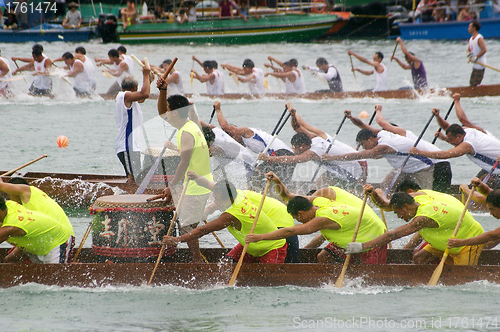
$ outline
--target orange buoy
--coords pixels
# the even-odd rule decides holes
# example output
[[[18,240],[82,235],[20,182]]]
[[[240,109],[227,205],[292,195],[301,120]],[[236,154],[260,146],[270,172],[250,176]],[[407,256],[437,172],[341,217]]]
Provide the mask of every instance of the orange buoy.
[[[314,13],[324,13],[326,9],[327,5],[326,1],[324,0],[315,0],[313,3],[313,7],[311,8],[311,12]]]
[[[66,147],[68,146],[68,142],[69,142],[67,137],[63,135],[62,135],[58,137],[57,140],[58,147]]]
[[[359,118],[364,119],[368,119],[369,117],[369,113],[365,111],[361,111],[359,114]]]

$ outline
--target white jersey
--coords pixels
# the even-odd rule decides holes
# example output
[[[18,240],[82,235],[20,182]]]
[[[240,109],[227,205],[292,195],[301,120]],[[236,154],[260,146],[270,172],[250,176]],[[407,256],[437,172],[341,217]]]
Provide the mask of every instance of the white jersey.
[[[362,169],[358,161],[329,161],[322,164],[325,169],[333,174],[338,178],[349,181],[357,180],[361,178],[362,174]],[[325,154],[329,146],[333,139],[331,136],[327,135],[328,136],[326,140],[318,136],[313,138],[310,150],[320,157]],[[340,155],[357,152],[356,150],[349,146],[337,140],[335,140],[327,155]],[[319,163],[319,160],[314,162]]]
[[[206,83],[207,90],[207,94],[212,95],[220,95],[224,94],[224,76],[221,72],[214,68],[213,73],[215,75],[215,79],[213,84],[211,84],[208,80]]]
[[[464,138],[463,142],[470,144],[474,150],[474,155],[468,154],[467,155],[468,158],[479,166],[484,170],[489,172],[496,161],[497,158],[500,154],[500,141],[492,136],[483,133],[473,128],[464,128],[466,134]],[[500,174],[500,168],[496,168],[493,174]]]
[[[426,151],[442,151],[438,147],[431,143],[422,139],[418,143],[417,147],[419,150]],[[406,133],[406,137],[410,139],[414,142],[418,139],[418,135],[417,137],[412,131],[407,130]],[[449,162],[449,160],[447,159],[436,159],[428,158],[432,160],[434,164],[441,162]]]
[[[184,91],[182,78],[179,70],[175,70],[175,68],[172,73],[170,74],[172,74],[176,73],[178,76],[178,81],[177,83],[173,82],[169,83],[168,86],[167,92],[167,96],[178,94],[184,95],[185,92]]]
[[[127,151],[141,151],[143,140],[143,134],[142,130],[143,120],[143,116],[142,111],[138,102],[133,102],[131,108],[129,109],[125,106],[124,99],[125,95],[129,91],[122,91],[118,93],[115,102],[115,114],[118,131],[115,140],[115,147],[116,153]]]
[[[254,79],[249,82],[248,81],[249,88],[251,93],[255,95],[264,94],[266,93],[266,89],[264,86],[264,72],[259,68],[253,68],[252,73],[254,75]]]
[[[242,139],[245,146],[249,149],[255,153],[259,154],[263,152],[267,146],[271,141],[273,136],[263,131],[254,128],[250,128],[254,134],[251,138],[247,138],[243,137]],[[277,151],[283,149],[287,150],[293,153],[292,149],[287,146],[287,145],[277,138],[276,138],[268,149],[267,153],[269,156],[273,155]]]
[[[76,63],[81,63],[84,69],[83,71],[77,74],[74,78],[75,79],[74,83],[74,87],[78,92],[83,93],[89,93],[95,90],[96,83],[95,78],[95,74],[93,81],[91,75],[89,71],[90,66],[85,66],[85,63],[89,62],[88,58],[83,64],[83,62],[79,60],[75,60],[74,64],[69,68],[73,71],[74,65]]]
[[[125,61],[127,64],[129,68],[130,74],[132,75],[134,68],[134,61],[131,56],[125,55],[127,54],[122,54],[121,56]]]
[[[383,156],[393,168],[398,169],[401,167],[408,154],[409,149],[414,145],[415,141],[409,138],[405,137],[382,130],[377,135],[379,145],[385,145],[390,147],[397,152],[394,154],[384,154]],[[408,160],[402,171],[404,173],[415,173],[432,166],[434,164],[432,160],[426,157],[412,155]]]
[[[384,69],[382,73],[378,73],[374,67],[374,75],[376,86],[374,90],[372,91],[386,91],[388,90],[387,77],[387,69],[384,64],[380,64],[382,65]]]
[[[470,51],[473,55],[475,58],[481,51],[481,49],[478,44],[478,40],[482,38],[484,41],[484,37],[480,34],[478,34],[475,38],[471,37],[469,40],[469,49]],[[478,58],[477,61],[481,63],[486,64],[486,56],[484,53],[484,55]],[[474,69],[485,69],[485,67],[481,65],[475,63],[473,66]]]
[[[123,60],[128,66],[128,70],[124,70],[120,76],[118,77],[117,77],[116,81],[120,87],[120,89],[124,78],[129,75],[132,75],[132,68],[128,62],[124,59],[122,59],[122,60],[119,64],[113,63],[115,71],[119,71],[119,68]]]
[[[302,94],[306,92],[305,86],[305,82],[303,76],[298,70],[294,70],[291,72],[295,75],[295,80],[296,81],[292,82],[287,78],[286,77],[285,84],[285,90],[287,94]]]
[[[218,157],[217,159],[221,165],[226,165],[233,161],[241,162],[249,166],[255,165],[255,159],[251,153],[243,146],[236,141],[230,136],[220,128],[214,128],[211,130],[215,133],[215,138],[212,144],[220,148],[225,151],[226,157],[224,158]]]
[[[52,80],[50,76],[41,75],[37,75],[34,79],[33,84],[34,87],[41,90],[51,90],[52,88]],[[44,73],[49,71],[46,67],[45,69],[45,63],[48,58],[47,57],[43,55],[43,59],[41,63],[36,61],[34,63],[35,73]]]
[[[3,61],[6,65],[8,68],[8,72],[3,76],[1,78],[6,80],[12,78],[12,72],[10,68],[8,59],[0,56],[0,61]],[[0,90],[3,89],[8,88],[9,82],[5,82],[0,81]]]

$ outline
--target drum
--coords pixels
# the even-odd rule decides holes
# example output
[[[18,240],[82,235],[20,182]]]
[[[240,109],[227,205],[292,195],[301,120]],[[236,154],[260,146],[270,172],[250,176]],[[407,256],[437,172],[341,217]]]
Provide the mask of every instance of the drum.
[[[178,151],[169,149],[167,148],[163,154],[160,163],[157,168],[150,182],[153,188],[164,188],[169,179],[173,177],[176,171],[177,167],[180,162],[180,155]],[[138,181],[140,184],[160,154],[163,148],[161,147],[152,147],[145,150],[142,154],[144,155],[143,168],[139,174]]]
[[[167,233],[173,214],[174,207],[163,200],[146,201],[154,195],[112,195],[99,197],[89,209],[94,217],[92,227],[92,244],[93,252],[97,255],[111,257],[145,258],[159,255],[162,239]],[[171,255],[175,252],[175,248],[169,248],[164,255]]]

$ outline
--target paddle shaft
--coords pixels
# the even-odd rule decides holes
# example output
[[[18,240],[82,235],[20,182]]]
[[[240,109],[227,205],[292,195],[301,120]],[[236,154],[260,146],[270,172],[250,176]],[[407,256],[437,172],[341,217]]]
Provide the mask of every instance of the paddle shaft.
[[[439,264],[434,271],[428,284],[429,286],[433,286],[436,285],[439,280],[441,274],[444,266],[444,264],[449,254],[450,250],[447,246]],[[468,206],[471,201],[474,192],[476,188],[477,187],[473,186],[470,192],[466,202],[464,205],[464,208],[462,212],[455,228],[453,234],[451,238],[455,238],[458,232],[460,227],[468,208]]]
[[[82,249],[84,244],[90,233],[92,226],[92,221],[91,221],[85,233],[75,254],[73,260],[73,262],[76,262],[80,252]]]
[[[401,174],[402,170],[408,161],[412,154],[408,153],[399,169],[398,169],[385,192],[386,196],[388,194],[392,188],[400,174]],[[413,146],[414,147],[416,147],[423,136],[425,132],[429,126],[431,122],[434,117],[433,113],[422,131],[415,142]]]
[[[474,63],[488,68],[496,71],[500,72],[500,69],[494,67],[486,64],[475,61],[477,62]]]
[[[226,248],[225,246],[218,236],[215,232],[211,232],[215,238],[217,242],[218,242],[221,247],[222,248]],[[204,224],[205,224],[209,223],[205,220],[203,220]]]
[[[494,172],[498,165],[500,161],[500,160],[497,160],[487,175],[483,180],[484,183],[486,183],[490,178],[493,172]]]
[[[23,168],[28,166],[42,159],[47,157],[49,155],[44,154],[44,155],[18,167],[2,174],[0,176],[8,176]]]
[[[455,102],[456,101],[453,101],[448,110],[444,118],[444,120],[447,120],[454,106]],[[437,140],[438,136],[436,135],[433,139],[431,143],[434,144]],[[441,126],[439,129],[438,127],[438,132],[439,134],[442,130]]]
[[[396,43],[395,47],[393,52],[389,63],[389,68],[392,62],[392,59],[394,56],[396,52],[398,45],[398,43]]]
[[[189,178],[184,186],[184,187],[180,197],[179,201],[175,210],[172,218],[167,232],[167,236],[170,236],[173,229],[173,225],[174,225],[178,215],[178,210],[179,210],[189,183],[190,179]],[[166,248],[166,244],[162,244],[156,263],[149,280],[147,284],[148,286],[151,284],[152,280],[162,258]]]
[[[209,123],[210,125],[213,119],[215,114],[216,114],[216,109],[214,105],[213,108],[209,121]]]
[[[167,148],[168,147],[164,146],[156,160],[150,169],[141,183],[139,187],[136,191],[135,194],[143,194],[156,170],[162,158],[164,153]],[[170,137],[169,137],[168,141],[171,141],[177,130],[174,130]]]
[[[286,107],[285,110],[280,118],[273,131],[272,134],[273,135],[270,141],[266,146],[262,153],[266,154],[270,148],[276,138],[279,134],[290,117],[292,115],[289,113],[287,114],[284,120],[280,125],[281,120],[283,119],[283,115],[286,113],[287,109]],[[253,165],[252,169],[254,169],[261,164],[261,160],[259,160]]]
[[[345,275],[351,256],[349,253],[346,257],[341,273],[338,278],[335,284],[335,288],[339,288],[343,287],[344,279]],[[359,230],[363,215],[367,201],[368,197],[368,194],[365,194],[358,219],[354,232],[352,242],[356,241],[357,234]]]
[[[349,55],[350,58],[351,68],[352,69],[354,69],[352,57],[352,55]],[[355,74],[355,71],[353,70],[352,71],[355,83],[356,87],[357,85]]]
[[[19,67],[17,63],[17,60],[13,60],[13,61],[15,64],[17,68],[18,70],[19,68]],[[29,82],[27,80],[24,76],[24,80],[27,84]]]
[[[176,56],[172,61],[171,63],[164,74],[163,73],[162,79],[165,80],[169,74],[171,70],[172,70],[178,59]]]
[[[245,244],[238,262],[236,267],[230,280],[228,284],[228,286],[233,286],[235,283],[238,274],[249,246],[249,243],[245,243]],[[255,228],[262,209],[269,187],[270,187],[271,179],[268,179],[263,193],[262,198],[255,217],[254,221],[250,230],[249,234],[253,234]]]
[[[368,125],[371,125],[373,122],[375,118],[376,114],[376,110],[375,110],[372,115],[369,121]],[[357,143],[356,150],[357,152],[359,149],[361,144],[359,143]]]
[[[336,138],[340,131],[347,117],[347,116],[344,115],[344,117],[341,122],[335,134],[332,138],[332,140],[329,145],[325,153],[326,154],[328,154],[332,147],[336,139]],[[324,163],[324,161],[321,161],[318,166],[313,175],[309,183],[309,186],[308,191],[309,191],[312,184],[315,180],[318,174],[321,167]]]

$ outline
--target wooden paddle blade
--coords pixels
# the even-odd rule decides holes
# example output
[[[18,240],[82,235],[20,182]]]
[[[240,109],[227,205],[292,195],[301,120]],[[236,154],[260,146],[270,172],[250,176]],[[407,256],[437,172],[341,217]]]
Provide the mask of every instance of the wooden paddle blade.
[[[263,81],[263,84],[266,89],[269,90],[269,86],[268,79],[266,76]]]
[[[341,272],[337,280],[336,281],[334,286],[337,288],[342,288],[344,283],[345,274],[347,270],[348,265],[351,257],[350,253],[349,255],[347,255]]]
[[[160,250],[160,252],[158,256],[157,262],[156,262],[153,270],[149,280],[148,281],[147,285],[149,286],[150,285],[152,281],[156,271],[165,251],[166,247],[167,246],[163,244]]]
[[[104,76],[108,78],[113,79],[113,76],[111,75],[107,72],[102,71],[104,72],[102,72],[103,76]]]
[[[448,256],[449,249],[446,249],[445,253],[444,253],[441,261],[434,271],[430,279],[428,284],[429,286],[433,286],[437,285],[438,282],[442,273],[445,261]]]

